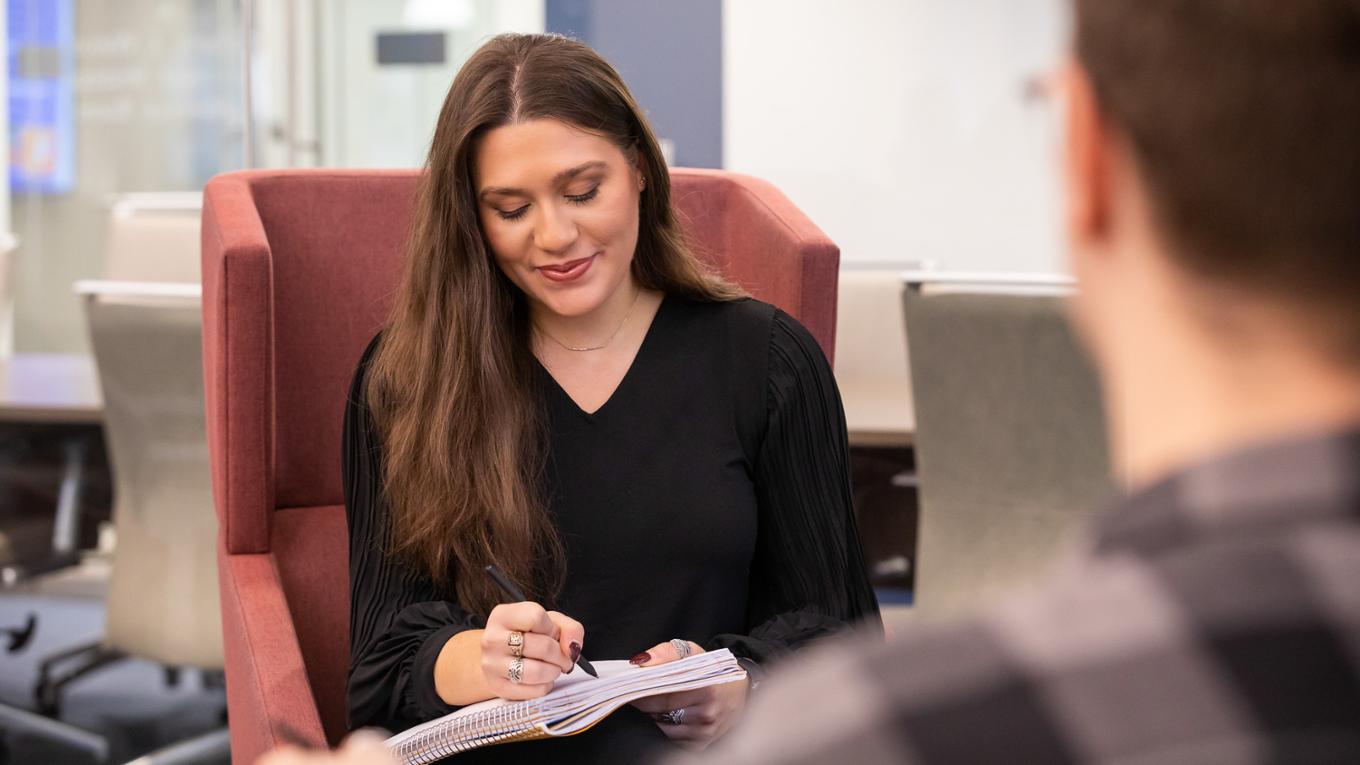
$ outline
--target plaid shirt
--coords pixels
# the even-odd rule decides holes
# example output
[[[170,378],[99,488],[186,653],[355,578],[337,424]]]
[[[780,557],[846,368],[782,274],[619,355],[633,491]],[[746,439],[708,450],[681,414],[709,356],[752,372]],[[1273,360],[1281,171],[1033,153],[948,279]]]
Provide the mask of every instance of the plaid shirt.
[[[1040,590],[1017,596],[975,621],[939,631],[923,630],[887,646],[861,640],[830,645],[760,688],[742,724],[702,756],[704,763],[1068,763],[1360,762],[1360,436],[1360,431],[1262,446],[1195,467],[1129,498],[1097,528],[1092,552]]]

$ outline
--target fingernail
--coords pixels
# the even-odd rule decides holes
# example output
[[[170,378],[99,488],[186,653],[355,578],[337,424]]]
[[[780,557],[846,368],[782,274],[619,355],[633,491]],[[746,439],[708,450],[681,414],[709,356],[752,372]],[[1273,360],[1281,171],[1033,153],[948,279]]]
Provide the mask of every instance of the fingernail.
[[[630,664],[639,665],[639,666],[650,661],[652,657],[649,652],[642,652],[629,659]]]
[[[572,662],[574,663],[578,660],[581,653],[582,647],[578,642],[572,642],[570,645],[570,657]]]

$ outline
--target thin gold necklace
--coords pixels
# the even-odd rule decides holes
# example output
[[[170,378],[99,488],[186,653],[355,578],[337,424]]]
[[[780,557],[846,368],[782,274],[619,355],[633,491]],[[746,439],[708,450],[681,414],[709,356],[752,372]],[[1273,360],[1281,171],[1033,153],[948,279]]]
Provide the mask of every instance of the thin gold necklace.
[[[617,336],[630,317],[640,297],[642,291],[639,287],[627,312],[613,332],[599,345],[580,347],[572,346],[564,343],[548,332],[538,323],[534,321],[534,327],[543,335],[564,349],[573,352],[587,352],[605,349]]]

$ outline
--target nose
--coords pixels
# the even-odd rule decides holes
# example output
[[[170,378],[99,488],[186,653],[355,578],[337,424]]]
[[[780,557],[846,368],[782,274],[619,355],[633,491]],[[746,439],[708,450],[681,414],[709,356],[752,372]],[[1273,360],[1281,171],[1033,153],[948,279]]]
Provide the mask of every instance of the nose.
[[[544,251],[554,253],[564,253],[577,239],[578,231],[574,221],[568,212],[557,207],[544,205],[534,231],[535,246]]]

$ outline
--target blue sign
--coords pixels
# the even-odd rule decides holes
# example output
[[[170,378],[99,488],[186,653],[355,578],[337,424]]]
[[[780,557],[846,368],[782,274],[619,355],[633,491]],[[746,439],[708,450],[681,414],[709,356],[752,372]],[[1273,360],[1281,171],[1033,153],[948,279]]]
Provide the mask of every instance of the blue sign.
[[[10,181],[12,193],[62,193],[72,190],[75,181],[74,100],[74,24],[72,0],[7,0],[9,128],[10,138]]]

